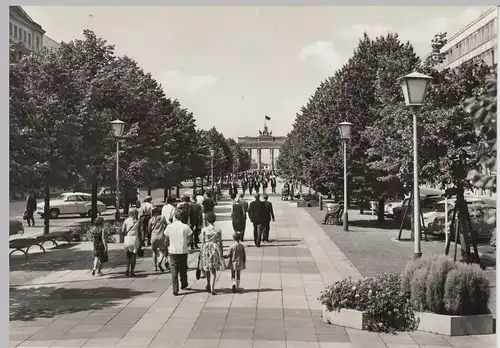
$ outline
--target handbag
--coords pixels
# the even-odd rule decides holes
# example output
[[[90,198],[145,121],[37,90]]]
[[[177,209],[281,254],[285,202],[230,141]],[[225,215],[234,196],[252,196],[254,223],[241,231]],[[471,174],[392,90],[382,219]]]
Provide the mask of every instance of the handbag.
[[[27,220],[28,218],[28,214],[26,210],[25,210],[23,214],[23,220]]]
[[[108,253],[109,252],[105,251],[102,256],[101,260],[101,264],[102,263],[108,262],[109,258],[108,257]]]
[[[204,270],[200,267],[201,259],[201,253],[199,253],[198,258],[198,262],[196,272],[196,280],[203,279],[206,277],[205,270]]]
[[[141,248],[143,247],[140,247],[137,252],[137,256],[140,257],[144,257],[144,249]]]

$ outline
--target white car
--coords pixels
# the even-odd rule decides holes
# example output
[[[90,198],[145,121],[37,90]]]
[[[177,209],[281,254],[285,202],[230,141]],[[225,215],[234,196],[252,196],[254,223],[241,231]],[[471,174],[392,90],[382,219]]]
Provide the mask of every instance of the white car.
[[[445,199],[435,203],[434,207],[433,207],[432,211],[424,213],[423,215],[425,227],[427,227],[430,232],[432,232],[435,225],[434,221],[439,218],[444,218],[446,209],[445,208]],[[484,205],[485,203],[481,198],[469,197],[465,197],[468,206],[475,205]],[[447,200],[448,208],[448,213],[452,210],[455,204],[456,198],[452,198]]]
[[[402,206],[404,201],[398,201],[400,202],[393,201],[391,202],[387,202],[384,207],[384,215],[388,217],[394,217],[394,208]]]
[[[57,219],[61,215],[69,215],[78,214],[83,217],[90,216],[91,210],[91,195],[87,193],[73,192],[69,193],[64,193],[49,202],[49,217],[52,219]],[[99,214],[106,211],[108,207],[103,203],[97,200],[97,210]],[[43,219],[44,213],[44,202],[37,204],[37,212]]]

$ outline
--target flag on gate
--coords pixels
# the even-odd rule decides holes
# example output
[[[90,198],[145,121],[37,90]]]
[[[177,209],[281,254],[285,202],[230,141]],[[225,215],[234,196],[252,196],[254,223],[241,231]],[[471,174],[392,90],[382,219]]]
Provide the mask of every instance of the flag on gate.
[[[265,119],[267,120],[271,120],[271,118],[269,116],[265,115]]]

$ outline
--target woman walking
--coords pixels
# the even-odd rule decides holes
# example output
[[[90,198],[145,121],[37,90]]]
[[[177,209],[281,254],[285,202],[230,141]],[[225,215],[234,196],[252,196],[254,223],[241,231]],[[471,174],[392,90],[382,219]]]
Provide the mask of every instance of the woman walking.
[[[159,208],[154,208],[152,211],[152,217],[149,222],[148,228],[151,239],[151,245],[153,253],[153,259],[155,271],[161,270],[159,271],[164,272],[162,265],[163,261],[167,257],[166,238],[164,234],[164,231],[167,225],[163,217]],[[158,263],[158,256],[159,252],[161,254],[161,258]]]
[[[125,275],[135,276],[134,271],[135,270],[137,254],[140,247],[141,242],[140,229],[138,217],[138,213],[137,209],[131,209],[129,213],[129,217],[123,222],[122,232],[125,236],[124,244],[124,248],[126,252],[127,260],[127,266],[126,270]]]
[[[206,273],[207,285],[205,290],[213,295],[218,295],[215,291],[216,273],[218,271],[224,270],[226,268],[223,256],[222,231],[214,225],[216,218],[215,214],[212,211],[206,214],[207,226],[202,229],[202,243],[200,251],[201,255],[201,266]],[[210,282],[211,278],[213,282]]]
[[[92,229],[91,235],[91,239],[93,243],[94,264],[92,271],[92,276],[94,276],[96,272],[100,276],[104,275],[101,270],[102,268],[102,264],[107,261],[107,256],[108,248],[104,230],[104,219],[101,217],[97,217],[94,221],[94,225]]]
[[[240,232],[242,235],[244,232],[244,227],[246,220],[245,210],[243,206],[240,202],[240,197],[235,197],[234,202],[234,203],[231,208],[231,214],[233,230],[236,232]]]

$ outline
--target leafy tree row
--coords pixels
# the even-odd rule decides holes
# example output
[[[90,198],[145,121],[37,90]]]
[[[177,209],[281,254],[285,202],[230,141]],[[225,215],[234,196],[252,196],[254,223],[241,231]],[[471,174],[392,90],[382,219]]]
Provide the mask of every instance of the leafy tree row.
[[[297,115],[292,131],[288,135],[278,160],[280,168],[287,174],[295,177],[324,194],[331,193],[339,196],[343,194],[343,168],[342,145],[337,126],[341,121],[348,121],[354,124],[348,147],[348,165],[349,197],[362,204],[370,200],[379,200],[379,221],[383,221],[383,206],[386,197],[409,192],[412,185],[413,156],[412,137],[412,109],[405,106],[398,78],[416,70],[433,77],[425,105],[418,109],[419,155],[421,184],[426,183],[446,188],[453,187],[466,188],[470,183],[465,179],[469,170],[478,169],[480,158],[485,154],[485,147],[481,145],[481,137],[474,132],[474,118],[466,109],[463,101],[480,96],[489,70],[481,61],[471,61],[454,69],[437,70],[444,57],[440,49],[447,43],[446,34],[437,34],[432,42],[432,53],[423,60],[416,55],[411,44],[401,42],[397,34],[393,33],[372,39],[365,33],[349,61],[333,75],[322,82],[308,102]]]
[[[230,172],[235,160],[241,171],[249,166],[239,146],[231,139],[227,139],[214,128],[207,131],[197,129],[194,115],[175,101],[166,96],[161,85],[135,61],[128,56],[118,57],[114,55],[114,46],[99,38],[91,31],[85,30],[83,39],[61,44],[59,49],[30,54],[17,61],[11,47],[10,77],[10,188],[20,191],[45,187],[45,232],[48,233],[48,215],[50,187],[77,188],[84,184],[92,186],[93,219],[97,212],[97,186],[112,186],[115,182],[116,141],[110,123],[113,119],[119,119],[127,123],[120,145],[120,178],[125,192],[134,187],[160,188],[169,189],[184,179],[208,176],[210,169],[210,146],[216,151],[217,173]]]

